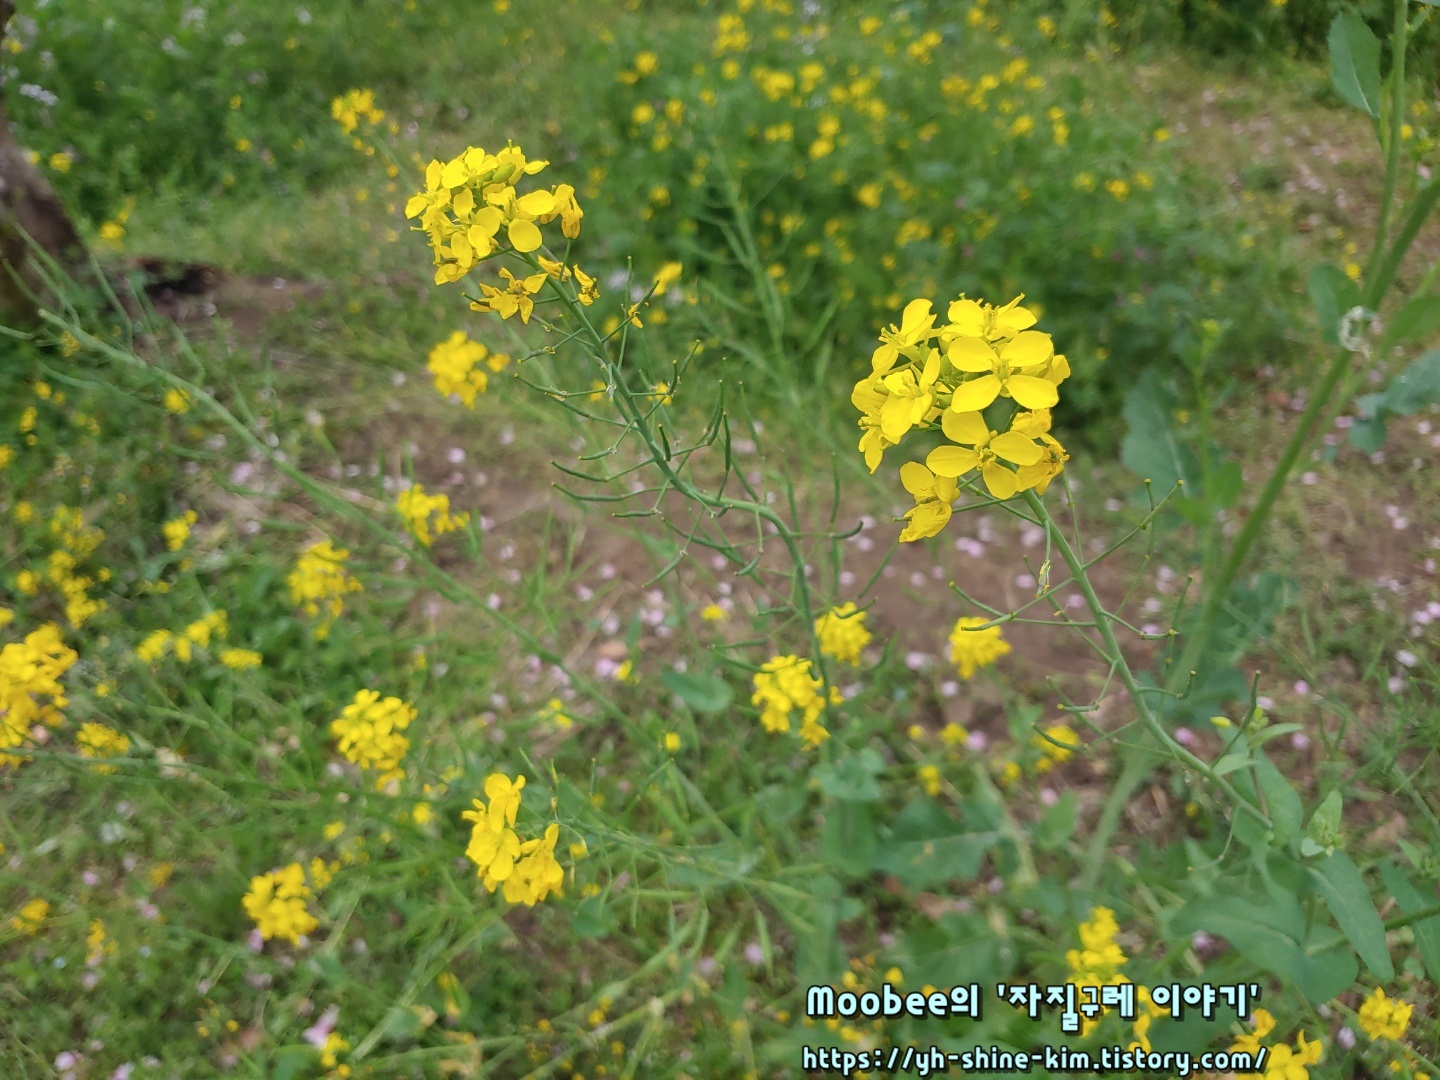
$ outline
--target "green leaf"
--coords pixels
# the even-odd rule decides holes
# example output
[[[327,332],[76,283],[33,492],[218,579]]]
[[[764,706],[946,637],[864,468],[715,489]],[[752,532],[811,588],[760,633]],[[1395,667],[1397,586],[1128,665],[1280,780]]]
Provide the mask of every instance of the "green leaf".
[[[838,927],[843,892],[839,881],[828,874],[810,879],[806,896],[794,898],[781,908],[781,914],[796,937],[796,977],[799,984],[822,983],[833,978],[835,972],[842,969],[845,963]]]
[[[1440,348],[1425,353],[1394,378],[1384,392],[1382,407],[1395,415],[1408,416],[1440,400]]]
[[[1357,449],[1364,453],[1373,453],[1383,448],[1387,439],[1387,424],[1381,416],[1367,419],[1362,419],[1353,424],[1348,433],[1348,441]]]
[[[1312,271],[1308,280],[1308,287],[1317,316],[1323,340],[1329,345],[1339,345],[1339,327],[1342,316],[1358,304],[1360,297],[1358,285],[1339,269],[1329,265],[1318,265]]]
[[[1217,776],[1223,776],[1251,765],[1252,761],[1247,755],[1243,754],[1230,753],[1223,756],[1212,766],[1213,773]]]
[[[1359,971],[1353,953],[1339,941],[1321,942],[1305,939],[1305,917],[1295,898],[1268,896],[1262,902],[1248,896],[1229,893],[1193,902],[1178,912],[1172,925],[1177,932],[1187,934],[1202,930],[1226,938],[1243,957],[1299,987],[1311,1003],[1324,1003],[1350,987]]]
[[[879,844],[877,828],[869,805],[863,802],[837,801],[827,808],[821,842],[821,855],[825,862],[847,876],[860,877],[868,873],[874,864]]]
[[[728,708],[733,699],[733,690],[725,680],[718,675],[700,672],[683,672],[676,670],[667,670],[659,677],[664,686],[682,699],[689,708],[700,713],[719,713]]]
[[[1374,976],[1383,983],[1394,979],[1394,970],[1386,942],[1384,928],[1359,869],[1351,859],[1342,852],[1336,851],[1310,869],[1312,881],[1339,924],[1346,937]]]
[[[307,1047],[288,1047],[279,1051],[271,1075],[274,1080],[292,1080],[316,1061],[315,1052]]]
[[[1336,17],[1331,26],[1328,39],[1331,64],[1331,81],[1335,88],[1346,101],[1374,118],[1380,117],[1381,82],[1379,65],[1380,57],[1380,42],[1358,13],[1346,11]]]
[[[971,832],[952,819],[932,800],[913,801],[899,815],[889,837],[875,855],[874,869],[894,875],[911,888],[921,889],[952,881],[969,881],[977,876],[986,853],[1001,840],[1000,832]]]
[[[1178,438],[1171,417],[1176,405],[1175,392],[1162,384],[1152,367],[1144,372],[1127,394],[1123,408],[1127,429],[1121,445],[1121,461],[1140,478],[1150,480],[1158,494],[1167,494],[1179,479],[1192,489],[1189,494],[1197,495],[1198,469],[1193,453]]]
[[[1434,906],[1436,898],[1432,887],[1429,897],[1417,887],[1393,864],[1386,862],[1380,866],[1381,876],[1387,890],[1395,899],[1402,913],[1408,915]],[[1417,948],[1431,981],[1440,985],[1440,916],[1433,916],[1411,924]]]
[[[904,933],[899,942],[897,959],[908,983],[918,987],[927,983],[946,986],[974,981],[986,982],[1013,969],[1013,950],[1005,938],[997,935],[995,929],[980,915],[945,915],[935,924],[920,922]],[[1011,962],[1002,961],[1002,951]]]
[[[857,753],[847,755],[830,764],[818,766],[815,771],[816,778],[823,792],[834,800],[854,802],[872,802],[881,798],[882,790],[875,776],[884,768],[884,762],[874,751],[867,748]]]
[[[1033,838],[1036,848],[1042,851],[1053,851],[1059,849],[1068,841],[1076,826],[1078,798],[1074,790],[1068,790],[1043,812],[1033,832]]]
[[[1243,896],[1224,895],[1206,898],[1189,904],[1176,915],[1173,928],[1182,935],[1202,931],[1224,937],[1251,961],[1283,977],[1289,977],[1298,966],[1302,955],[1300,940],[1305,928],[1304,914],[1292,896],[1286,904],[1278,902],[1262,904]]]
[[[615,924],[614,914],[601,896],[591,896],[582,900],[577,904],[571,917],[571,929],[579,938],[602,938],[611,931]]]
[[[1421,295],[1413,298],[1397,312],[1391,323],[1386,336],[1391,344],[1398,344],[1417,339],[1423,340],[1440,331],[1440,296]]]
[[[1327,850],[1333,847],[1338,838],[1343,810],[1343,800],[1338,790],[1332,790],[1321,802],[1313,813],[1306,829],[1306,839],[1310,844],[1302,844],[1302,852],[1308,855],[1316,853],[1305,849],[1309,846],[1318,850]]]
[[[1287,846],[1295,842],[1300,836],[1303,826],[1303,809],[1299,794],[1275,765],[1264,755],[1256,755],[1256,775],[1265,798],[1277,841]]]

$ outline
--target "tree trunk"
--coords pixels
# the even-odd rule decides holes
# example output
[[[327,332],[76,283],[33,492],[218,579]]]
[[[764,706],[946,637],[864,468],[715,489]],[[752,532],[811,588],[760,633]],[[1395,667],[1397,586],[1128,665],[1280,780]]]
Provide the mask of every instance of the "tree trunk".
[[[76,271],[84,262],[84,246],[64,207],[43,174],[32,163],[13,133],[4,104],[0,97],[0,324],[30,329],[39,322],[38,308],[46,302],[46,282],[31,243],[71,272]],[[4,40],[14,8],[14,0],[0,0],[0,43]]]

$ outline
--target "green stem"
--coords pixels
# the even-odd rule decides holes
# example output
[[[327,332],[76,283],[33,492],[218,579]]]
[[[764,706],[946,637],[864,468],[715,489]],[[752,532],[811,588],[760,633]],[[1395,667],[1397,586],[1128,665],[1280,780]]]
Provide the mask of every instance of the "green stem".
[[[773,525],[794,567],[792,578],[796,592],[797,605],[804,620],[812,654],[818,660],[823,681],[828,686],[830,682],[815,629],[815,611],[804,569],[804,561],[794,533],[782,517],[764,503],[713,495],[702,491],[679,474],[671,464],[671,455],[659,446],[647,420],[623,380],[616,375],[612,378],[616,400],[632,427],[643,441],[652,462],[678,493],[704,507],[714,515],[731,510],[747,513]],[[583,327],[597,358],[607,363],[608,352],[604,338],[589,320],[582,305],[555,281],[548,282],[564,308]],[[727,553],[736,562],[744,561],[732,553]]]
[[[1038,520],[1044,522],[1053,544],[1068,568],[1095,620],[1107,656],[1113,661],[1140,720],[1169,756],[1202,775],[1223,792],[1239,811],[1246,813],[1268,828],[1270,823],[1267,815],[1243,796],[1227,780],[1216,774],[1208,763],[1180,744],[1168,733],[1147,702],[1145,688],[1140,686],[1114,635],[1113,618],[1100,601],[1085,570],[1084,561],[1046,510],[1043,501],[1031,490],[1021,494]],[[1082,876],[1082,886],[1088,890],[1097,883],[1102,863],[1108,851],[1108,842],[1118,824],[1120,810],[1128,796],[1116,799],[1114,792],[1103,814],[1109,819],[1108,833],[1097,828],[1086,855]],[[1132,788],[1143,780],[1143,773],[1138,779],[1132,778],[1127,781]]]
[[[1408,26],[1407,15],[1408,0],[1395,0],[1395,23],[1392,40],[1392,52],[1390,129],[1387,150],[1387,158],[1382,199],[1376,229],[1377,242],[1370,261],[1368,279],[1377,268],[1378,257],[1387,235],[1398,181],[1404,97],[1405,57]]]
[[[1433,917],[1440,916],[1440,902],[1417,911],[1392,917],[1384,921],[1384,928],[1388,931],[1407,926]]]

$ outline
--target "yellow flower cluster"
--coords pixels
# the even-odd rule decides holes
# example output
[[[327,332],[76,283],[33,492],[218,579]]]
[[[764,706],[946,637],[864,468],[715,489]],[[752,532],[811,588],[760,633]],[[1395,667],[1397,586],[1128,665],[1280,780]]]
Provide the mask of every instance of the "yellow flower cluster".
[[[1069,980],[1078,986],[1101,986],[1122,984],[1130,981],[1120,970],[1128,958],[1116,940],[1120,929],[1112,910],[1104,907],[1091,908],[1090,919],[1078,927],[1081,948],[1066,951],[1066,960],[1070,970]],[[1137,1046],[1149,1051],[1148,1029],[1155,1018],[1166,1013],[1155,1005],[1144,987],[1138,989],[1137,997],[1144,1009],[1134,1021],[1133,1030]],[[1100,1021],[1101,1017],[1082,1017],[1081,1036],[1087,1035]]]
[[[330,726],[331,733],[337,738],[339,751],[345,758],[363,769],[378,771],[377,787],[383,787],[393,779],[400,779],[404,774],[399,765],[409,746],[409,739],[402,733],[418,715],[414,707],[393,696],[382,699],[377,691],[363,689],[357,693],[354,700]]]
[[[9,922],[12,929],[31,936],[38,934],[50,912],[51,903],[41,898],[31,898]]]
[[[177,551],[183,546],[190,534],[191,528],[197,520],[197,515],[195,511],[191,510],[177,518],[164,522],[162,526],[162,533],[169,551]]]
[[[490,893],[503,887],[503,897],[509,903],[523,903],[528,907],[559,891],[564,879],[564,872],[553,854],[559,834],[559,824],[549,823],[542,838],[521,841],[514,829],[526,780],[523,774],[513,780],[502,773],[493,773],[485,780],[484,791],[489,804],[473,799],[473,809],[462,812],[463,819],[474,823],[465,855],[477,865],[477,875]]]
[[[1396,1040],[1403,1038],[1413,1012],[1413,1005],[1405,1001],[1389,999],[1382,988],[1377,987],[1363,1003],[1358,1011],[1358,1020],[1361,1028],[1372,1040],[1382,1038]]]
[[[1067,761],[1082,744],[1079,735],[1068,725],[1061,724],[1048,727],[1032,735],[1030,741],[1031,745],[1043,755],[1036,765],[1037,772],[1044,774],[1056,765]]]
[[[956,623],[949,637],[951,661],[956,664],[960,677],[968,682],[978,669],[989,666],[1011,651],[1011,647],[1003,638],[1000,625],[977,630],[972,628],[982,627],[991,620],[977,617],[961,617]]]
[[[228,631],[227,614],[223,610],[213,612],[193,622],[178,633],[163,629],[152,632],[136,647],[136,656],[145,663],[155,664],[172,650],[180,661],[189,663],[195,647],[208,648],[213,638],[223,638]]]
[[[307,617],[322,619],[314,631],[318,640],[326,637],[333,622],[343,612],[343,598],[345,594],[362,590],[362,585],[346,570],[345,563],[349,556],[348,549],[335,547],[328,539],[312,545],[303,552],[287,579],[292,601]]]
[[[822,652],[844,663],[858,666],[862,652],[873,636],[864,624],[868,612],[857,612],[854,602],[849,602],[824,614],[815,621],[814,629]]]
[[[242,901],[245,911],[255,923],[263,939],[284,938],[298,945],[300,937],[313,931],[319,924],[307,909],[307,900],[314,894],[305,881],[304,868],[298,863],[293,863],[282,869],[251,878],[250,889]]]
[[[494,155],[474,146],[448,162],[432,161],[426,169],[425,190],[409,199],[405,209],[407,218],[419,218],[419,228],[426,233],[435,256],[435,284],[457,281],[486,258],[507,250],[525,254],[538,250],[544,242],[540,226],[559,218],[565,239],[578,238],[583,213],[576,200],[573,187],[567,183],[518,195],[514,184],[524,177],[538,174],[549,162],[528,160],[519,148],[511,144]],[[528,299],[544,281],[543,275],[533,289],[527,287],[533,279],[516,280],[503,271],[509,282],[505,291],[482,285],[486,297],[472,305],[476,310],[493,310],[505,317],[518,312],[520,296]]]
[[[1269,1046],[1266,1062],[1265,1080],[1307,1080],[1309,1075],[1308,1066],[1318,1064],[1322,1056],[1323,1046],[1321,1040],[1309,1041],[1303,1032],[1297,1032],[1297,1042],[1294,1048],[1284,1043]],[[1237,1037],[1230,1049],[1255,1054],[1262,1047],[1262,1041],[1272,1033],[1276,1025],[1274,1017],[1264,1008],[1256,1008],[1253,1014],[1255,1031]]]
[[[1037,318],[1016,299],[1000,308],[962,296],[948,306],[947,322],[937,326],[930,300],[918,299],[906,305],[900,323],[883,331],[872,357],[872,374],[856,383],[850,400],[862,412],[860,448],[872,473],[880,464],[884,450],[899,444],[911,429],[934,430],[937,424],[950,444],[932,450],[924,465],[909,463],[901,469],[901,481],[916,500],[901,540],[909,541],[935,535],[948,523],[960,481],[976,471],[992,497],[1003,500],[1030,488],[1042,494],[1069,458],[1060,443],[1049,434],[1051,409],[1058,401],[1058,386],[1071,372],[1065,357],[1055,351],[1049,335],[1032,329]]]
[[[775,733],[791,731],[791,713],[798,711],[801,716],[799,734],[805,746],[814,747],[829,738],[829,732],[819,720],[827,703],[822,681],[811,675],[811,661],[792,655],[781,655],[765,663],[753,679],[754,690],[750,702],[762,708],[761,721],[766,730]],[[843,700],[838,688],[830,687],[828,704],[838,704]]]
[[[221,651],[218,658],[223,665],[230,669],[238,671],[258,667],[263,663],[263,655],[256,651],[231,647]]]
[[[465,332],[457,330],[445,340],[435,345],[429,353],[427,368],[432,373],[437,391],[443,395],[456,394],[467,408],[473,409],[476,394],[485,392],[488,387],[488,374],[478,367],[483,362],[493,372],[499,373],[512,359],[506,354],[491,354],[484,344],[471,340]]]
[[[406,527],[421,544],[428,548],[434,537],[462,528],[468,520],[468,513],[450,514],[449,497],[443,494],[428,495],[421,485],[417,484],[399,494],[396,505],[398,510],[405,520]]]
[[[24,569],[16,576],[16,589],[24,595],[35,595],[48,582],[65,600],[66,618],[74,628],[79,628],[107,607],[107,602],[95,599],[88,594],[98,582],[109,581],[110,571],[102,567],[94,576],[78,573],[77,569],[95,550],[104,537],[103,530],[85,523],[83,513],[79,508],[62,505],[56,507],[49,521],[49,531],[57,546],[48,557],[43,574]],[[16,504],[13,513],[18,523],[23,524],[34,518],[35,510],[27,501]]]
[[[88,722],[83,724],[76,739],[80,755],[90,758],[120,757],[128,753],[131,744],[128,738],[114,729],[100,723]],[[117,766],[105,764],[97,764],[93,766],[95,772],[102,774],[114,774],[117,770]]]
[[[103,921],[97,918],[91,920],[86,940],[87,946],[86,965],[93,968],[103,962],[108,957],[112,957],[118,953],[118,944],[115,940],[108,938]]]
[[[1128,959],[1116,940],[1120,930],[1112,909],[1096,906],[1091,911],[1089,921],[1080,924],[1078,928],[1081,948],[1067,951],[1066,960],[1071,970],[1072,981],[1089,985],[1112,985],[1119,981],[1119,971]]]
[[[353,133],[363,118],[371,127],[384,119],[385,113],[375,106],[373,91],[366,89],[354,89],[332,100],[331,107],[331,114],[346,134]]]
[[[23,743],[36,722],[54,726],[62,719],[60,711],[68,702],[59,679],[78,659],[78,653],[63,644],[57,625],[47,624],[26,636],[23,642],[6,644],[0,651],[0,764],[16,764],[24,759],[4,752]]]

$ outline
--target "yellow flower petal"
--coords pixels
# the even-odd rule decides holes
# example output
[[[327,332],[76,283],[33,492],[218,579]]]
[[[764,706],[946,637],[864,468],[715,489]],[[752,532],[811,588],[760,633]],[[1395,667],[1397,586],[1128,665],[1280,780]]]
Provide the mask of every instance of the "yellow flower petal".
[[[983,468],[982,475],[985,484],[991,495],[998,499],[1006,499],[1014,495],[1017,489],[1017,484],[1014,473],[997,463],[992,462]]]
[[[965,445],[978,445],[988,443],[990,432],[981,414],[977,411],[968,412],[954,411],[947,411],[942,418],[942,430],[946,437],[953,442]]]
[[[1028,330],[1020,333],[1001,350],[1001,358],[1012,367],[1028,367],[1044,363],[1052,357],[1054,350],[1050,335],[1040,332]]]
[[[999,359],[993,349],[979,337],[962,337],[954,340],[949,346],[948,355],[950,362],[962,371],[973,372],[992,372],[999,366]]]
[[[1012,431],[997,436],[989,443],[996,455],[1017,465],[1025,466],[1032,465],[1039,461],[1042,455],[1042,448],[1036,443],[1022,435]]]
[[[995,374],[986,374],[977,379],[962,384],[954,390],[950,406],[951,410],[958,413],[969,412],[978,412],[991,404],[999,394],[1001,387],[1001,380]]]
[[[935,449],[926,457],[926,467],[938,476],[954,478],[963,475],[977,467],[982,459],[978,452],[969,448],[954,446],[943,446]]]
[[[538,249],[542,243],[542,236],[540,230],[533,221],[522,219],[516,219],[509,223],[507,232],[510,243],[518,251],[524,253],[532,252]]]
[[[1054,383],[1038,377],[1018,374],[1009,376],[1004,385],[1011,397],[1026,409],[1047,409],[1058,403],[1058,392]]]

